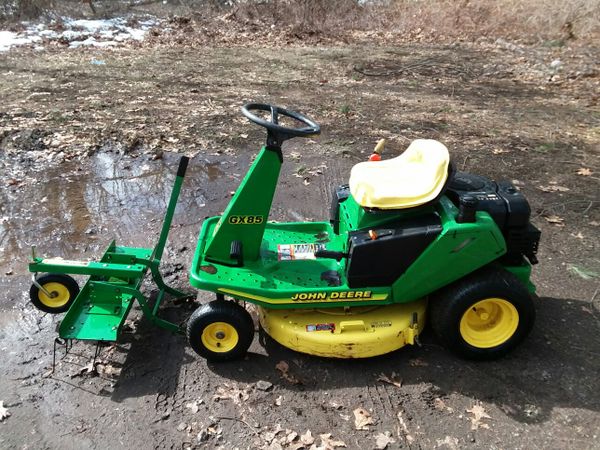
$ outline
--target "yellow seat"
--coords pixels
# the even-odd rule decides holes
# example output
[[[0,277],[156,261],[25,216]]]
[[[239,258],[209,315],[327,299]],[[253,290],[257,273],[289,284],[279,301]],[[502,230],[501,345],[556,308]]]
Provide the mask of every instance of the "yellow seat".
[[[436,198],[441,191],[448,177],[449,154],[447,149],[440,141],[419,139],[412,142],[408,148],[400,156],[388,160],[361,162],[352,167],[349,183],[351,193],[354,199],[363,207],[386,209],[403,209],[422,205]]]

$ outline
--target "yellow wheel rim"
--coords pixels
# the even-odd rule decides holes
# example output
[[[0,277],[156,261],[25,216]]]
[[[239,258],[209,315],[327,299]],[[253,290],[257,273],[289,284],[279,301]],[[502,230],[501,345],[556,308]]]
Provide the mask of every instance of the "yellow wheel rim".
[[[213,352],[222,353],[230,351],[236,346],[239,340],[239,336],[237,331],[234,326],[224,322],[214,322],[205,327],[202,333],[201,338],[203,345],[209,350]]]
[[[50,308],[60,308],[67,304],[71,296],[69,291],[67,287],[61,283],[55,282],[44,283],[43,287],[50,293],[54,295],[51,297],[47,295],[42,291],[40,290],[38,294],[38,297],[41,303]]]
[[[490,348],[498,346],[504,343],[512,337],[517,329],[519,321],[519,315],[515,306],[506,300],[498,298],[489,298],[473,304],[471,308],[464,313],[460,322],[460,332],[463,339],[469,344],[475,347],[482,348]]]

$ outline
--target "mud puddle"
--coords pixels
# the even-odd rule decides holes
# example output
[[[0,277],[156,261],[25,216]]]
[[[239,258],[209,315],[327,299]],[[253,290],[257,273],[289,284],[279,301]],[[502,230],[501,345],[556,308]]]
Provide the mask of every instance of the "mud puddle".
[[[0,227],[0,267],[7,272],[20,273],[24,268],[22,262],[29,256],[31,247],[36,245],[38,255],[57,256],[71,259],[92,257],[103,250],[113,238],[124,245],[153,246],[168,204],[180,155],[166,153],[163,158],[155,161],[142,157],[135,158],[110,152],[99,152],[84,161],[66,161],[57,166],[33,169],[14,187],[0,193],[2,199]],[[177,228],[198,226],[208,214],[207,203],[220,206],[229,193],[228,187],[239,175],[230,175],[232,162],[197,158],[191,160],[177,206],[174,224]]]

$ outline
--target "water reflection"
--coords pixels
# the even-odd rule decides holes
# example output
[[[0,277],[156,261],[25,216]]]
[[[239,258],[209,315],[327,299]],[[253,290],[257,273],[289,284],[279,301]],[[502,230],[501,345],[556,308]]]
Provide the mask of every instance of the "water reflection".
[[[15,266],[13,260],[17,259],[20,270],[32,244],[37,245],[40,254],[73,258],[97,257],[99,251],[114,237],[123,245],[153,246],[168,203],[179,159],[178,155],[166,155],[162,160],[152,161],[105,152],[93,155],[83,167],[79,161],[64,162],[59,166],[28,173],[27,182],[15,190],[3,190],[0,194],[0,267]],[[199,223],[208,214],[205,210],[207,199],[225,193],[227,183],[221,163],[211,163],[201,160],[191,160],[177,208],[174,223]]]

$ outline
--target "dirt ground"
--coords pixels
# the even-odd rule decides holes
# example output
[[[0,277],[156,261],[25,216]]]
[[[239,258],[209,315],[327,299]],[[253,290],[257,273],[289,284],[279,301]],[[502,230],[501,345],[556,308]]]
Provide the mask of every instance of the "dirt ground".
[[[600,256],[600,126],[598,48],[588,47],[522,47],[502,41],[488,44],[412,44],[366,41],[346,45],[305,47],[146,45],[109,50],[51,48],[41,52],[23,49],[0,54],[0,275],[0,349],[0,400],[11,415],[0,422],[0,448],[65,448],[308,448],[313,444],[328,449],[342,443],[352,449],[387,448],[583,449],[600,448]],[[326,219],[333,186],[345,182],[352,164],[365,159],[381,136],[390,140],[384,158],[398,155],[414,138],[435,138],[446,144],[459,169],[514,181],[531,201],[533,221],[543,234],[533,278],[538,288],[536,326],[523,345],[503,360],[485,363],[465,362],[446,352],[427,331],[421,347],[408,347],[382,357],[365,360],[330,360],[299,354],[257,336],[245,361],[209,365],[193,353],[183,337],[154,328],[135,311],[118,345],[103,347],[95,373],[89,373],[95,346],[76,342],[67,357],[59,347],[55,373],[49,373],[59,317],[43,314],[29,304],[27,258],[34,243],[39,254],[84,259],[98,256],[114,236],[122,245],[151,246],[156,239],[180,153],[193,157],[173,226],[163,270],[169,282],[189,291],[188,273],[201,220],[222,211],[263,140],[265,132],[242,118],[238,108],[247,101],[264,101],[300,110],[323,125],[319,139],[290,141],[284,148],[285,162],[271,217],[276,220]],[[174,321],[186,321],[194,305],[167,304],[161,314]],[[354,410],[364,407],[373,422],[356,431]],[[283,360],[290,367],[286,374],[275,367]],[[211,296],[200,292],[198,301],[209,301]],[[561,60],[560,68],[549,67],[553,60]]]

